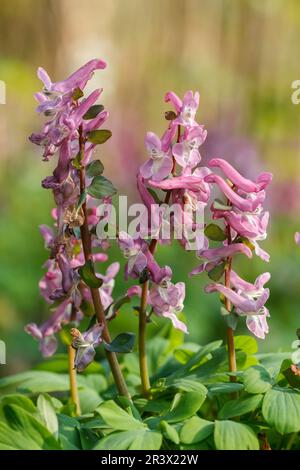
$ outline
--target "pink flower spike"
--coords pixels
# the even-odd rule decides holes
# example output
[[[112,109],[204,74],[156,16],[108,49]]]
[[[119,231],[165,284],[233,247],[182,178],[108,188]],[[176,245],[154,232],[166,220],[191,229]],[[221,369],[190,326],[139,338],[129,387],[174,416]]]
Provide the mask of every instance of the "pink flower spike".
[[[299,246],[300,244],[300,232],[296,232],[295,235],[295,241]]]
[[[266,188],[267,185],[271,182],[272,178],[272,173],[262,173],[258,178],[256,183],[244,177],[231,165],[226,161],[222,159],[218,158],[210,159],[209,166],[212,167],[216,167],[220,168],[228,179],[238,188],[246,192],[258,192]]]

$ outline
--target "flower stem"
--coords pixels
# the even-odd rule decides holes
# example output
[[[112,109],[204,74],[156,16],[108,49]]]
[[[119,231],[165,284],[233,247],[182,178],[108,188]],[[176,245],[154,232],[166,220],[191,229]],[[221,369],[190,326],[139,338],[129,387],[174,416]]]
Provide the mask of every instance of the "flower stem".
[[[142,389],[142,393],[145,397],[149,397],[151,385],[150,382],[148,369],[146,347],[147,311],[147,297],[149,284],[149,280],[142,284],[142,290],[140,307],[139,318],[139,359],[140,373]],[[149,245],[149,251],[154,254],[158,243],[158,239],[152,239]],[[164,202],[165,204],[169,204],[172,193],[169,189],[166,194]],[[171,173],[174,177],[176,174],[176,162],[173,156],[173,165]],[[177,143],[179,142],[181,129],[179,124],[177,131]]]
[[[146,337],[147,315],[146,311],[147,305],[147,298],[148,286],[149,282],[147,280],[142,287],[142,291],[140,308],[139,317],[139,359],[140,373],[142,389],[142,393],[145,397],[149,396],[150,388],[150,382],[147,362],[146,343]]]
[[[147,361],[146,344],[147,311],[146,313],[147,305],[147,297],[149,284],[149,280],[142,284],[142,290],[140,307],[139,318],[139,359],[140,373],[142,389],[142,393],[145,397],[149,396],[151,386],[149,376]],[[157,239],[152,239],[149,246],[149,251],[153,254],[155,251],[157,244]]]
[[[229,368],[230,372],[237,372],[236,362],[236,358],[234,342],[234,331],[231,327],[227,327],[227,340],[228,352]],[[232,264],[232,257],[227,258],[227,265],[225,269],[225,286],[230,289],[230,283]],[[225,300],[225,307],[228,312],[231,312],[231,303],[227,297]],[[231,236],[230,226],[227,226],[227,230],[228,238],[227,236],[228,245],[232,243]],[[230,381],[233,382],[237,381],[235,375],[230,375]]]
[[[102,336],[106,343],[110,343],[111,341],[104,310],[99,290],[98,288],[89,287],[90,290],[97,320],[104,326]],[[105,350],[106,354],[119,394],[131,398],[129,393],[115,353]],[[84,217],[84,221],[80,228],[85,261],[90,261],[93,267],[91,238],[88,226],[87,217],[87,207],[85,201],[82,206]],[[81,194],[85,191],[85,170],[82,166],[79,173],[80,179],[80,186]],[[81,155],[84,156],[84,142],[81,129],[79,129],[79,142]]]
[[[75,354],[75,350],[70,344],[68,347],[68,363],[69,373],[70,393],[70,397],[72,402],[75,406],[75,413],[77,417],[81,414],[80,403],[78,392],[76,376],[76,370],[74,366]]]

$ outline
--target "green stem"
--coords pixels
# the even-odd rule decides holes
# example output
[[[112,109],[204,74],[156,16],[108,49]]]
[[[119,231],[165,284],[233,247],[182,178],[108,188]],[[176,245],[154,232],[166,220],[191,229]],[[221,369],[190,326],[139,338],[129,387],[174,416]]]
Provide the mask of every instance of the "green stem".
[[[75,352],[74,348],[70,345],[68,347],[68,363],[69,373],[70,393],[70,397],[72,402],[75,406],[75,413],[77,417],[81,414],[80,403],[77,385],[76,370],[74,366],[75,356]]]
[[[227,340],[228,352],[229,368],[230,372],[237,372],[236,359],[235,349],[234,342],[234,331],[231,327],[227,327]],[[232,261],[232,257],[227,258],[227,264],[225,270],[225,287],[230,288],[231,279]],[[227,237],[228,245],[230,245],[232,241],[231,236],[230,226],[228,224],[227,229]],[[231,303],[227,297],[225,300],[225,307],[228,312],[231,312],[232,306],[231,308]],[[236,375],[230,375],[230,382],[236,382]]]
[[[148,280],[142,286],[142,291],[140,308],[139,317],[139,359],[140,373],[142,389],[142,393],[145,397],[149,396],[150,390],[150,382],[147,362],[146,343],[146,334],[147,318],[147,314],[146,310],[147,306]]]
[[[150,390],[151,386],[149,376],[147,360],[146,343],[147,317],[147,297],[149,284],[149,280],[142,284],[142,290],[140,307],[139,316],[139,337],[138,341],[139,355],[139,362],[140,372],[142,391],[143,396],[148,397],[150,396]],[[156,239],[152,239],[149,246],[149,250],[153,255],[157,246],[158,240]],[[167,191],[164,203],[169,204],[172,192],[173,191]],[[176,162],[173,156],[173,162],[172,173],[174,177],[176,173]],[[180,126],[178,126],[177,139],[178,143],[180,139]]]

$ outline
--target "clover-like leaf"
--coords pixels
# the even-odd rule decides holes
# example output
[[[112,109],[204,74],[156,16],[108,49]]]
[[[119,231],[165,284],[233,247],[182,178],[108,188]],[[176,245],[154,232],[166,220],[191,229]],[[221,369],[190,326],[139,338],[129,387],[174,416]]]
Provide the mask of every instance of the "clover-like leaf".
[[[120,333],[111,343],[105,343],[105,349],[111,352],[126,353],[128,353],[132,352],[134,345],[135,338],[135,334],[130,332]]]
[[[87,136],[87,140],[92,143],[97,145],[105,143],[112,135],[112,132],[109,130],[103,129],[99,129],[101,130],[95,130],[88,132]]]
[[[104,110],[104,106],[99,104],[98,105],[94,105],[90,107],[88,111],[83,115],[83,119],[86,120],[94,119],[96,117]]]
[[[98,278],[95,273],[94,270],[92,262],[89,260],[84,264],[86,265],[81,266],[78,271],[82,280],[90,287],[95,288],[100,288],[103,283],[102,279]]]

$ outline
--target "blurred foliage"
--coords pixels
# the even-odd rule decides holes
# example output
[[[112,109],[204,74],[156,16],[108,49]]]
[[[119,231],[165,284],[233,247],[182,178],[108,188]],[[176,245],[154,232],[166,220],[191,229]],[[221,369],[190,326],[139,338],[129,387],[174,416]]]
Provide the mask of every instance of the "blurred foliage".
[[[138,199],[135,186],[136,167],[144,160],[143,138],[146,131],[162,132],[165,126],[163,95],[170,88],[181,94],[187,89],[200,89],[201,101],[198,120],[208,127],[209,135],[202,152],[204,164],[210,156],[221,156],[234,162],[245,175],[252,176],[262,169],[273,171],[274,177],[268,201],[272,214],[269,236],[263,247],[272,254],[269,266],[258,260],[237,262],[241,271],[250,280],[265,269],[271,271],[270,333],[265,342],[259,342],[261,351],[289,350],[299,323],[300,248],[294,244],[293,235],[300,226],[300,211],[299,107],[291,104],[291,81],[299,79],[300,3],[296,0],[242,0],[153,0],[149,2],[137,0],[116,1],[78,0],[2,0],[0,23],[0,79],[5,81],[7,90],[6,105],[0,105],[0,201],[0,337],[7,342],[7,365],[0,368],[0,375],[22,370],[39,360],[37,344],[22,331],[28,321],[40,321],[47,317],[47,307],[39,296],[38,283],[46,256],[37,226],[50,221],[51,195],[40,187],[40,180],[51,172],[51,164],[42,163],[39,153],[28,141],[27,136],[41,125],[34,111],[33,93],[41,87],[35,75],[37,66],[43,65],[54,79],[59,79],[90,58],[98,55],[108,60],[109,68],[96,76],[93,83],[104,87],[103,102],[111,112],[109,124],[114,136],[103,148],[106,170],[122,194],[128,194],[132,202]],[[194,254],[185,254],[176,244],[171,248],[158,248],[158,260],[172,267],[175,280],[187,281],[185,313],[190,332],[189,340],[201,343],[224,336],[224,326],[220,317],[217,296],[204,294],[202,287],[207,280],[201,276],[188,279],[188,273],[197,263]],[[113,336],[124,329],[136,329],[137,320],[133,311],[126,306],[113,325]],[[120,272],[117,279],[116,295],[122,294],[126,288]],[[112,247],[111,261],[120,259],[117,247]],[[149,335],[155,335],[159,327],[155,323],[149,327]],[[245,331],[242,320],[238,332]]]

